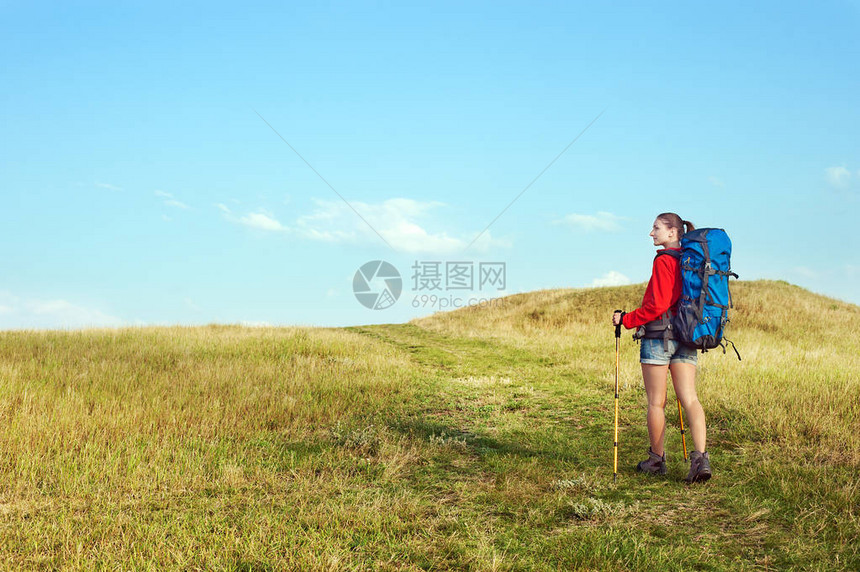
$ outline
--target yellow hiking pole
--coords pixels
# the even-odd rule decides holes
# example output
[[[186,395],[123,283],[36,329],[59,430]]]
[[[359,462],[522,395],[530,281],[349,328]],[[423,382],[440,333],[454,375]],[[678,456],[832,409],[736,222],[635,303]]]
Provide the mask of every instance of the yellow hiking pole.
[[[687,452],[685,435],[686,431],[684,425],[681,405],[679,399],[677,399],[679,415],[681,431],[683,452],[685,463],[688,459]]]
[[[617,477],[618,455],[618,411],[619,395],[618,384],[619,362],[619,349],[621,324],[620,323],[615,327],[616,349],[615,372],[615,418],[614,441],[614,465],[613,482],[616,482]],[[621,310],[616,310],[615,313],[621,313]]]

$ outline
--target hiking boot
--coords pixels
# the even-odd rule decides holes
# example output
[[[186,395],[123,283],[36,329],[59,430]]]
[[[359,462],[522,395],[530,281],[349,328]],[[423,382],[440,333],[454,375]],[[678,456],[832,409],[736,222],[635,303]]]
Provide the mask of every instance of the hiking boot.
[[[638,463],[636,467],[637,471],[650,474],[665,475],[667,472],[667,468],[665,460],[665,454],[662,456],[655,454],[649,447],[649,458],[646,460]]]
[[[702,482],[706,481],[712,476],[708,453],[706,452],[693,451],[690,456],[691,460],[691,465],[689,473],[685,480],[687,483]]]

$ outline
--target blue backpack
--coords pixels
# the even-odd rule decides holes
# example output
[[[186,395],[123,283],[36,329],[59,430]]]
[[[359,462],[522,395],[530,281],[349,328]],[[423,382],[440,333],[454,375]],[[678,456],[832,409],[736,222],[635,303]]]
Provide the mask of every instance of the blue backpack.
[[[732,341],[724,338],[725,328],[729,321],[728,310],[733,307],[729,287],[729,277],[739,278],[730,268],[731,242],[724,229],[704,228],[684,233],[681,242],[680,266],[682,273],[682,292],[672,319],[672,328],[675,338],[688,346],[705,351],[721,346],[725,354],[726,346],[723,340],[731,344],[740,361],[740,356]]]

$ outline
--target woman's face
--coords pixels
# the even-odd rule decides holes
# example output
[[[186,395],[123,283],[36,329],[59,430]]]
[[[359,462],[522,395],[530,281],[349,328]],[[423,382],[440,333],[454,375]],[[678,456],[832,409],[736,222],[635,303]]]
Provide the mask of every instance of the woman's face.
[[[652,230],[649,234],[653,239],[655,246],[659,246],[669,244],[677,241],[677,230],[669,227],[660,219],[656,219],[653,224]]]

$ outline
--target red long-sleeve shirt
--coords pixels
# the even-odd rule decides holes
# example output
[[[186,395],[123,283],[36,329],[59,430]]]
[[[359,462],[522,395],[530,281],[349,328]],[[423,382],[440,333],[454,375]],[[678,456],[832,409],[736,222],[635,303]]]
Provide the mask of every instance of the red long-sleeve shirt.
[[[676,304],[681,295],[682,289],[682,277],[678,258],[670,255],[655,256],[652,270],[652,274],[646,289],[641,307],[631,312],[625,314],[622,321],[625,328],[630,329],[638,327],[658,318],[665,312]],[[666,250],[672,250],[681,251],[680,247]]]

